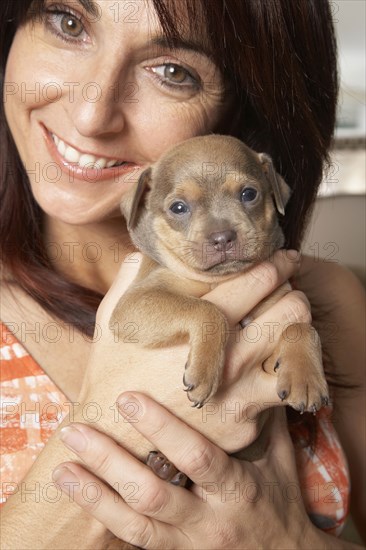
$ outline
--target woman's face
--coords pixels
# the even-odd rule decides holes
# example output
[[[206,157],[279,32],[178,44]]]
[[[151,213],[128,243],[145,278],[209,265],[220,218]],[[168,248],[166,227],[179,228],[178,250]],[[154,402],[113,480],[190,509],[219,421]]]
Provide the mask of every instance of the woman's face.
[[[78,0],[46,0],[44,19],[38,17],[34,23],[29,23],[17,31],[9,56],[5,78],[5,112],[12,134],[29,177],[35,198],[48,216],[70,224],[83,224],[103,221],[119,215],[119,202],[124,192],[132,186],[144,168],[155,161],[174,144],[193,136],[208,133],[216,128],[224,113],[224,86],[218,70],[203,50],[203,38],[184,34],[184,41],[173,50],[166,45],[159,23],[150,0],[89,0],[82,3],[93,5],[97,13],[89,13]]]

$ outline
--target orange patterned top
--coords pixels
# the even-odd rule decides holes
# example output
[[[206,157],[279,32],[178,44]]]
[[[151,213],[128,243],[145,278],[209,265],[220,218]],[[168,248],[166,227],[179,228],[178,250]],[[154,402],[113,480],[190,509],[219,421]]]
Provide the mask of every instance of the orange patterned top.
[[[0,424],[1,482],[0,504],[4,503],[11,494],[21,490],[21,481],[45,445],[47,441],[69,411],[67,407],[68,400],[33,359],[4,324],[0,322],[0,348],[1,370],[0,380],[1,388],[1,419]]]
[[[1,421],[0,425],[1,443],[1,483],[0,504],[5,503],[10,494],[27,489],[22,487],[22,480],[49,438],[70,410],[70,403],[4,324],[0,323],[1,391]],[[294,442],[300,485],[300,489],[296,484],[290,483],[282,489],[282,498],[294,501],[302,497],[311,520],[320,528],[331,534],[339,535],[345,522],[349,508],[350,484],[347,463],[331,420],[331,410],[328,406],[317,413],[318,426],[316,446],[314,452],[306,445],[306,430],[301,426],[291,427],[291,435]],[[272,490],[280,490],[277,486]]]

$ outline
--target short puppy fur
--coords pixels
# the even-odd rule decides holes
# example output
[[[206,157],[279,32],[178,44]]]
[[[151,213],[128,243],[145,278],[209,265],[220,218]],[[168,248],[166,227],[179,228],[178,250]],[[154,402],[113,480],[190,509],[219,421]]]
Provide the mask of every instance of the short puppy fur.
[[[110,328],[122,337],[124,325],[132,322],[139,328],[137,336],[140,345],[150,347],[168,346],[188,341],[190,348],[183,379],[185,390],[194,407],[202,407],[217,391],[222,377],[225,361],[225,350],[229,333],[228,321],[216,306],[200,297],[220,283],[266,259],[284,244],[284,236],[279,224],[278,214],[284,215],[286,204],[290,197],[290,189],[281,176],[275,172],[271,159],[264,153],[256,153],[236,138],[218,135],[190,138],[175,146],[156,163],[143,172],[136,187],[124,197],[121,206],[132,241],[144,255],[141,267],[134,283],[118,302],[110,321]],[[298,410],[315,412],[328,401],[328,390],[323,371],[320,344],[314,329],[306,324],[295,324],[293,333],[302,335],[295,345],[283,334],[274,352],[264,363],[263,368],[276,372],[278,396],[286,403]],[[253,319],[292,288],[286,283],[250,313],[249,320]],[[203,338],[204,326],[217,327],[216,337]]]

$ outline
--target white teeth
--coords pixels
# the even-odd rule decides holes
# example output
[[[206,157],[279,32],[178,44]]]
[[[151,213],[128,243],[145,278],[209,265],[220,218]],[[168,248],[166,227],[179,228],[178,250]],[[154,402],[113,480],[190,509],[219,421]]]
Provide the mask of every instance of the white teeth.
[[[56,135],[52,134],[52,137],[56,145],[57,150],[64,159],[69,162],[76,163],[82,168],[86,167],[89,168],[97,168],[101,169],[113,167],[114,166],[123,164],[123,161],[114,160],[110,160],[101,157],[99,158],[91,154],[81,153],[73,147],[67,145],[59,138]]]
[[[94,156],[88,154],[85,154],[81,155],[78,162],[79,162],[79,166],[83,167],[82,168],[87,166],[90,167],[91,167],[92,164],[93,166],[96,159]]]
[[[63,156],[64,156],[65,159],[70,162],[78,162],[80,157],[80,155],[78,151],[70,146],[67,146],[66,150]]]
[[[99,169],[103,169],[105,168],[107,163],[106,159],[100,158],[96,161],[95,166],[101,168]]]
[[[57,148],[59,152],[63,157],[66,151],[66,146],[64,142],[60,140],[57,146]]]

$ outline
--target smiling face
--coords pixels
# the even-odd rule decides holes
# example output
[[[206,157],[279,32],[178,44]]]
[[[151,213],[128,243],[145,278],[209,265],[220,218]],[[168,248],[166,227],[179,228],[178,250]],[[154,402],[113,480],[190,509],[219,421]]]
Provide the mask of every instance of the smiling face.
[[[46,0],[42,16],[18,29],[10,51],[5,78],[4,96],[6,117],[22,161],[28,174],[35,199],[50,218],[74,225],[99,222],[120,216],[119,203],[125,191],[134,185],[143,168],[155,162],[171,146],[193,136],[205,134],[215,129],[224,113],[224,84],[216,66],[203,51],[204,47],[193,42],[193,37],[183,32],[184,40],[173,49],[168,47],[151,1],[97,0],[82,3],[94,8],[94,13],[87,11],[78,0]]]

